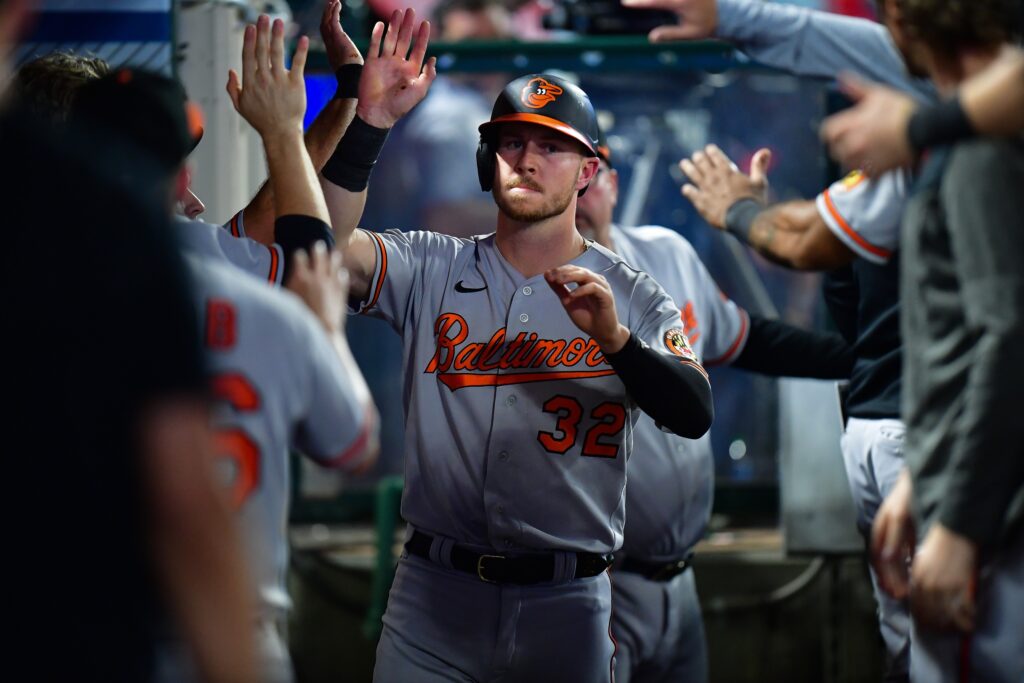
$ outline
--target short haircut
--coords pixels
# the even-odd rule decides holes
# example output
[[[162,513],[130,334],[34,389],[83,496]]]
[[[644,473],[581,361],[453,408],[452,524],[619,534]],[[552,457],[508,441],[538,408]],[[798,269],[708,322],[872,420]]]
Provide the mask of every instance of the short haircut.
[[[97,57],[77,55],[63,52],[57,52],[36,59],[25,64],[18,70],[14,82],[14,92],[21,104],[34,114],[56,121],[65,121],[79,89],[85,84],[98,79],[110,73],[110,67],[107,62]]]
[[[924,43],[933,53],[949,55],[968,48],[990,47],[1015,40],[1020,24],[1020,0],[897,0],[903,16],[903,23],[910,39]]]

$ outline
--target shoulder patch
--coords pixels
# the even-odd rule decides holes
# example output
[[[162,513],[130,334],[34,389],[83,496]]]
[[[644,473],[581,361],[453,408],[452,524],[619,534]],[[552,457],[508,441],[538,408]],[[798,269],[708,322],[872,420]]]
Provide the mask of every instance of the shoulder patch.
[[[866,178],[860,170],[854,170],[842,179],[841,183],[844,190],[848,191],[854,188],[866,179]]]
[[[674,328],[667,331],[664,336],[664,341],[667,348],[674,354],[692,361],[696,362],[696,355],[692,349],[683,330],[678,328]]]

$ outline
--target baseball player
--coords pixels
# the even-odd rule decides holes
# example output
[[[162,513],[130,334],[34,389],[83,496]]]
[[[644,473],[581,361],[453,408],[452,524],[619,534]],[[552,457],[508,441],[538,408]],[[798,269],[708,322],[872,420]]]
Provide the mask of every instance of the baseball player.
[[[763,176],[752,180],[740,173],[717,147],[709,146],[681,164],[691,182],[683,191],[710,225],[728,229],[768,258],[793,269],[826,271],[825,296],[834,320],[858,353],[845,406],[848,419],[841,447],[862,534],[867,535],[878,506],[895,484],[903,462],[903,425],[900,416],[901,339],[899,332],[899,221],[912,179],[903,171],[868,180],[855,173],[829,187],[814,201],[793,201],[766,208],[759,201]],[[926,103],[935,99],[932,84],[910,75],[889,32],[877,23],[792,6],[743,0],[623,0],[628,5],[667,8],[679,15],[680,25],[656,29],[652,39],[693,39],[713,36],[728,39],[756,61],[802,75],[832,77],[844,70],[894,85]],[[886,644],[889,680],[907,680],[910,618],[905,603],[894,600],[879,589],[876,575],[872,573],[882,635]],[[758,167],[767,160],[761,152]]]
[[[278,292],[208,254],[191,262],[213,392],[223,406],[217,421],[219,446],[230,475],[231,497],[241,520],[261,612],[258,637],[266,681],[291,681],[290,663],[279,630],[290,604],[284,585],[287,562],[287,518],[290,486],[288,449],[298,449],[322,464],[356,472],[371,463],[375,452],[376,415],[366,386],[348,350],[342,328],[345,294],[340,277],[340,256],[329,257],[322,241],[313,251],[312,267],[301,253],[295,257],[289,286],[301,294],[312,313],[293,295]],[[316,175],[303,143],[300,123],[305,110],[305,91],[301,76],[308,43],[301,39],[290,71],[284,68],[283,25],[262,21],[245,31],[242,79],[233,74],[229,93],[237,110],[268,141],[267,154],[278,224],[303,235],[328,232],[327,211]],[[184,101],[175,82],[153,75],[121,71],[82,87],[75,107],[76,121],[101,121],[144,146],[151,143],[144,130],[132,126],[133,121],[167,120],[178,124],[163,131],[165,137],[179,142],[173,149],[156,145],[146,148],[165,163],[167,185],[182,178],[180,166],[191,144]],[[189,659],[172,652],[162,664],[162,680],[190,680]]]
[[[708,679],[706,646],[694,576],[689,570],[693,547],[704,534],[711,511],[713,484],[713,458],[708,436],[693,442],[665,433],[646,415],[640,417],[633,432],[635,456],[630,464],[627,489],[625,541],[613,564],[613,633],[617,642],[616,681],[685,681],[697,683]],[[689,242],[672,230],[656,226],[623,228],[611,222],[618,195],[618,175],[611,163],[610,151],[605,144],[600,145],[601,170],[577,205],[576,224],[581,233],[620,255],[629,264],[655,277],[677,303],[680,319],[697,355],[707,365],[728,364],[769,374],[832,378],[847,378],[854,362],[853,351],[839,335],[812,333],[746,312],[722,294]]]
[[[352,280],[351,298],[360,312],[387,320],[404,339],[407,431],[406,484],[401,510],[410,530],[390,596],[376,659],[375,680],[610,680],[614,647],[609,631],[610,609],[609,558],[622,542],[626,466],[639,407],[673,432],[695,438],[706,432],[711,420],[710,386],[687,341],[674,304],[654,280],[578,234],[574,223],[576,200],[596,174],[597,122],[589,98],[577,87],[552,75],[530,75],[511,81],[498,98],[489,121],[482,124],[478,163],[481,187],[492,192],[499,210],[496,233],[466,240],[428,232],[339,234]],[[380,50],[380,30],[375,29],[369,53]],[[383,46],[386,52],[409,50],[402,42]]]

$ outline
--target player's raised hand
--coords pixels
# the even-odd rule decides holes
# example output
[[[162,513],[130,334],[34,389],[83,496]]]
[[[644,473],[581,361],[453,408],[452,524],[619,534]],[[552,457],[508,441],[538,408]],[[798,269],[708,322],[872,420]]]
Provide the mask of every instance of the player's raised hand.
[[[822,137],[829,145],[832,156],[847,168],[859,168],[866,176],[875,177],[894,168],[910,166],[915,161],[907,133],[909,121],[916,108],[914,100],[907,95],[883,86],[870,84],[851,75],[844,75],[841,80],[843,91],[858,103],[854,106],[831,116],[824,121],[821,131]]]
[[[715,228],[725,229],[725,217],[730,206],[740,199],[751,198],[764,203],[767,191],[767,171],[771,153],[766,149],[758,150],[752,161],[752,172],[750,176],[743,174],[733,162],[715,145],[709,145],[703,150],[696,151],[689,159],[683,159],[679,166],[689,179],[689,183],[683,185],[681,192],[690,201],[705,220]]]
[[[881,586],[887,593],[897,599],[905,599],[909,591],[909,563],[914,551],[915,535],[911,506],[912,496],[912,485],[909,472],[905,468],[892,490],[879,508],[872,526],[870,554],[872,563]]]
[[[342,254],[337,251],[329,251],[323,242],[317,242],[310,255],[301,250],[295,252],[290,267],[290,273],[285,286],[301,298],[320,320],[329,333],[342,332],[344,328],[348,291],[348,275],[342,264]]]
[[[304,36],[299,39],[290,70],[285,67],[284,22],[276,19],[272,24],[268,16],[260,15],[255,26],[247,26],[244,33],[241,80],[235,70],[230,70],[227,91],[236,110],[265,138],[287,132],[302,132],[302,120],[306,107],[305,85],[303,75],[309,44],[308,38]]]
[[[325,4],[321,19],[320,30],[321,35],[332,71],[337,71],[341,66],[351,64],[363,64],[363,58],[358,49],[344,30],[340,22],[341,6],[341,0],[328,0]]]
[[[545,279],[577,327],[596,341],[604,354],[611,354],[621,350],[631,336],[629,330],[619,322],[613,294],[606,278],[587,269],[570,265],[565,265],[545,272]],[[577,285],[574,289],[568,286],[573,283]]]
[[[652,30],[647,37],[653,43],[686,40],[697,40],[713,37],[717,24],[717,0],[620,0],[623,6],[632,9],[643,9],[662,10],[675,13],[679,19],[677,24],[660,26]]]
[[[430,25],[428,21],[417,23],[414,9],[394,11],[386,30],[382,22],[377,22],[373,28],[359,87],[357,114],[366,123],[379,128],[390,128],[424,98],[436,75],[436,59],[432,57],[423,65],[430,34]]]

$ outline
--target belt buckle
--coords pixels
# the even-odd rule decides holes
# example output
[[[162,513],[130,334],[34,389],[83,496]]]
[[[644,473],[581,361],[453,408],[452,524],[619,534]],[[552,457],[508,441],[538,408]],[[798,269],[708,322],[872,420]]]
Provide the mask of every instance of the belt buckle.
[[[689,563],[687,559],[682,559],[668,564],[664,565],[655,572],[651,579],[655,581],[662,581],[673,578],[684,571],[687,567]]]
[[[504,556],[500,555],[488,555],[480,555],[477,562],[477,574],[479,579],[488,583],[498,583],[496,580],[490,579],[484,576],[484,560],[489,559],[504,560],[508,559]]]

